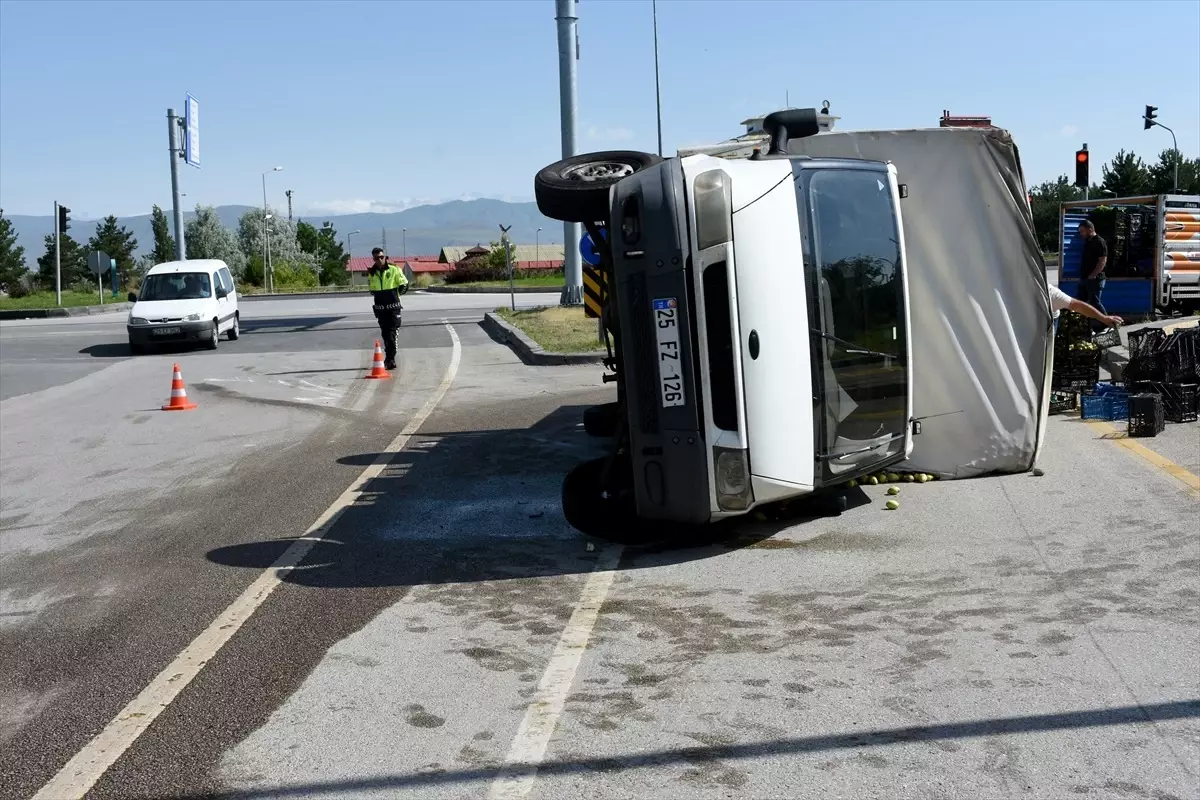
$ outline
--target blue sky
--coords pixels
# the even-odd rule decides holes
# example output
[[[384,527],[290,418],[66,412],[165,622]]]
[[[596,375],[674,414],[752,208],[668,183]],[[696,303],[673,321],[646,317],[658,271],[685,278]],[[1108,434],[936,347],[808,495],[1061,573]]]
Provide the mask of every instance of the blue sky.
[[[202,169],[181,167],[185,205],[260,204],[262,171],[281,164],[285,171],[268,177],[269,202],[282,206],[288,188],[300,213],[384,210],[463,197],[531,198],[533,172],[560,156],[556,28],[553,0],[402,2],[154,2],[68,2],[0,0],[0,205],[10,214],[50,214],[55,199],[71,207],[76,218],[147,213],[152,203],[170,207],[165,111],[170,105],[182,113],[185,91],[200,99],[202,115]],[[1200,50],[1156,43],[1176,34],[1191,42],[1200,28],[1200,1],[1125,2],[754,2],[750,0],[660,0],[659,28],[665,150],[736,136],[741,119],[780,107],[831,102],[840,130],[934,126],[942,112],[988,115],[1015,135],[1031,185],[1069,171],[1075,148],[1087,141],[1097,166],[1123,147],[1151,160],[1172,142],[1165,130],[1142,131],[1143,104],[1156,104],[1187,157],[1200,155]],[[656,149],[651,0],[583,0],[579,3],[581,58],[579,63],[580,149]]]

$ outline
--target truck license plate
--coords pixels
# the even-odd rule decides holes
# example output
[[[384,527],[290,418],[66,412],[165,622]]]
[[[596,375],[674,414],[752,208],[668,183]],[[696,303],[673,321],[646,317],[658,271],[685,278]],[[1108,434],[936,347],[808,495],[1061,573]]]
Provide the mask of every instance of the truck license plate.
[[[152,334],[157,336],[176,335],[180,333],[181,329],[178,327],[166,327],[164,328],[157,328],[153,329]]]
[[[676,298],[653,299],[653,305],[656,333],[661,399],[663,407],[676,407],[686,405],[681,371],[680,336],[678,320],[678,304]]]

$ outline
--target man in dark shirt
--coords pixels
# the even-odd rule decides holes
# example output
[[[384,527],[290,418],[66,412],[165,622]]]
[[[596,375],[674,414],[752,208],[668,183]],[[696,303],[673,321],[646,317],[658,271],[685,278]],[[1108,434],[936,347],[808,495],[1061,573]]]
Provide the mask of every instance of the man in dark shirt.
[[[1104,239],[1097,234],[1093,223],[1087,219],[1079,224],[1079,234],[1084,240],[1079,298],[1104,313],[1107,313],[1100,299],[1106,282],[1105,270],[1108,256],[1108,247]]]

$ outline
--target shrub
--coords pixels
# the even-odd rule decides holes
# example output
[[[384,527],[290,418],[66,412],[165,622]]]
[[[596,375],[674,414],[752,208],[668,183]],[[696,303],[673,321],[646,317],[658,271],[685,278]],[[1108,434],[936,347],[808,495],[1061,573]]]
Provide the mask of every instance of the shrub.
[[[34,275],[27,273],[18,277],[8,285],[7,290],[9,297],[16,299],[26,297],[37,291],[36,281]]]
[[[302,265],[293,265],[285,262],[272,265],[274,276],[274,284],[276,288],[305,288],[316,287],[318,283],[317,275],[313,270]]]

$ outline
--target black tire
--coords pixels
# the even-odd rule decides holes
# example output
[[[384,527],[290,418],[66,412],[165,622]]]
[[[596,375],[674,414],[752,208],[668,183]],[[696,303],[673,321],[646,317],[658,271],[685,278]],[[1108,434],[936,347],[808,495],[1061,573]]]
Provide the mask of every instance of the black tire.
[[[547,217],[563,222],[584,223],[607,221],[610,213],[609,189],[624,178],[660,163],[663,159],[657,155],[635,151],[605,151],[574,156],[549,165],[536,174],[534,184],[535,196],[539,210]]]
[[[240,317],[235,312],[234,319],[234,324],[227,333],[229,341],[237,341],[240,337]]]
[[[583,411],[583,423],[585,431],[589,436],[600,438],[610,438],[616,435],[619,421],[619,406],[616,402],[589,407]]]
[[[642,540],[628,474],[627,461],[619,457],[610,472],[609,486],[624,486],[628,491],[606,492],[601,480],[608,458],[599,458],[579,464],[568,473],[562,484],[562,508],[568,523],[581,532],[594,537],[623,544],[633,544]]]
[[[206,349],[215,350],[218,348],[219,338],[219,326],[217,320],[214,319],[212,323],[210,334],[205,344]]]

